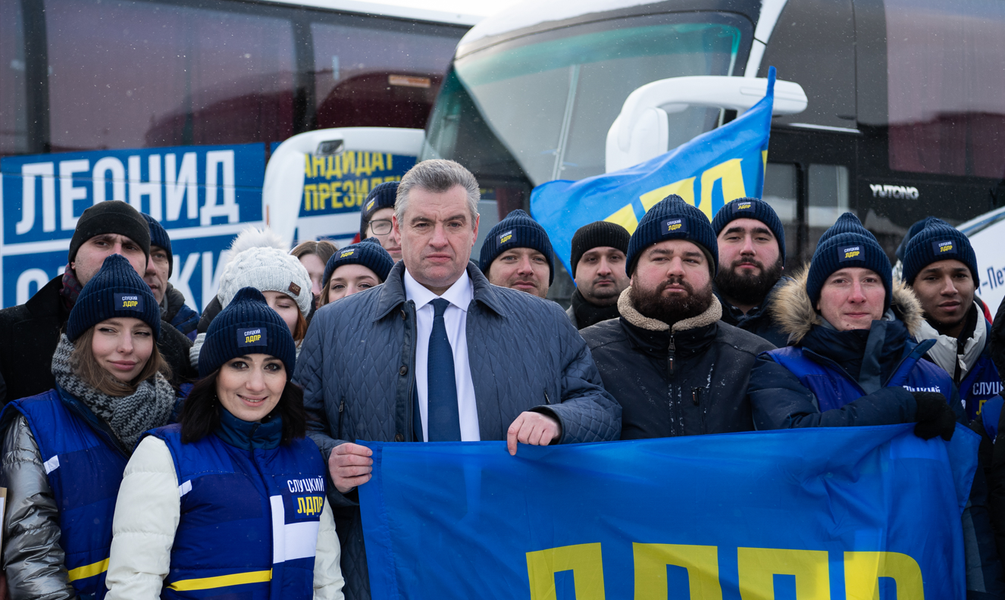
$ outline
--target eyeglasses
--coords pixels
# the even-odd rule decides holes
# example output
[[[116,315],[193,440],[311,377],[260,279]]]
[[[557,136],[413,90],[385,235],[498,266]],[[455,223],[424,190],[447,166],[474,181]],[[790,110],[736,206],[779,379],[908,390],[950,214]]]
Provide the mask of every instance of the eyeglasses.
[[[390,233],[392,228],[392,224],[390,220],[385,220],[374,220],[369,223],[369,227],[373,234],[380,235],[384,235]]]

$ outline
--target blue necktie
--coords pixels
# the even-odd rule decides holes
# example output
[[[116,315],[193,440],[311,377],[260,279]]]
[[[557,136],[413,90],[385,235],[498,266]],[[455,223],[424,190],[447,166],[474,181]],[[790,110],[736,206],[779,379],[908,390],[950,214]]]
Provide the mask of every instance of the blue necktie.
[[[445,328],[444,313],[449,304],[447,300],[439,298],[431,302],[434,308],[434,318],[428,346],[427,361],[427,375],[428,441],[461,441],[456,386],[452,351]]]

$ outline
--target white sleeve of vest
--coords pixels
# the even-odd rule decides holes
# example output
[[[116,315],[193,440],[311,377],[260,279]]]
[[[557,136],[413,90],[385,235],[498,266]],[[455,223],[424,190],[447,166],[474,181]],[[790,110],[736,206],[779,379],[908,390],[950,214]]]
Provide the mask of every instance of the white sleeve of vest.
[[[108,589],[107,600],[155,600],[160,598],[164,578],[169,574],[171,550],[180,517],[180,497],[178,481],[171,453],[163,441],[148,435],[139,444],[126,466],[113,517],[113,536],[106,582]]]
[[[314,584],[314,600],[343,600],[344,596],[342,590],[344,582],[340,566],[340,546],[330,505],[326,498],[320,521],[315,561]]]

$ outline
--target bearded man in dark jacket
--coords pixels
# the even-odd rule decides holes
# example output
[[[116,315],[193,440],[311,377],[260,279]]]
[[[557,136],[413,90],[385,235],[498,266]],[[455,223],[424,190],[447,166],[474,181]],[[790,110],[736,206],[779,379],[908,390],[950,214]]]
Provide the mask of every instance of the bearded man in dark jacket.
[[[781,331],[769,308],[781,284],[785,257],[785,236],[781,221],[768,203],[756,198],[740,198],[725,205],[716,215],[712,222],[712,227],[717,237],[719,255],[723,263],[715,279],[714,291],[723,306],[723,321],[764,338],[777,347],[785,346],[788,338]]]
[[[99,271],[107,255],[122,254],[142,278],[150,255],[150,235],[148,225],[139,212],[127,203],[120,201],[107,201],[88,207],[80,217],[70,243],[67,266],[63,274],[52,279],[24,304],[0,310],[0,370],[0,403],[41,393],[56,386],[51,370],[52,358],[59,340],[59,336],[82,288]],[[193,378],[195,374],[187,359],[191,341],[163,320],[158,347],[172,371],[172,384],[178,384]]]
[[[629,241],[626,267],[632,283],[617,300],[621,318],[602,322],[580,331],[590,348],[606,388],[623,407],[621,439],[632,439],[746,431],[753,430],[750,403],[746,395],[747,379],[759,353],[774,347],[764,339],[721,321],[722,306],[711,290],[718,263],[717,239],[704,213],[672,194],[648,211]]]

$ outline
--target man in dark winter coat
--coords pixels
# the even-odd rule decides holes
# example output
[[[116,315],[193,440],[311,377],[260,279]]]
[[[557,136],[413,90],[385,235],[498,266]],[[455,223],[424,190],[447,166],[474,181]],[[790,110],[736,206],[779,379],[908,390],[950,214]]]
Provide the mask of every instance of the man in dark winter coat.
[[[161,224],[151,216],[143,214],[149,225],[151,243],[150,248],[150,256],[144,276],[144,280],[150,287],[160,307],[162,320],[169,323],[191,340],[195,339],[200,316],[196,311],[186,305],[184,295],[167,281],[173,272],[173,257],[170,238]]]
[[[976,418],[984,402],[1002,391],[1002,381],[990,355],[991,324],[984,319],[983,310],[975,300],[975,291],[980,286],[976,257],[968,239],[963,233],[937,218],[926,219],[924,226],[909,241],[903,256],[903,277],[921,303],[924,318],[915,337],[917,341],[936,340],[925,356],[948,373],[957,387],[970,421]]]
[[[630,239],[626,267],[632,283],[617,300],[621,317],[603,322],[580,331],[590,347],[606,387],[623,407],[621,439],[630,439],[731,432],[753,430],[751,410],[746,391],[748,376],[759,352],[774,348],[764,339],[720,321],[721,306],[711,289],[718,262],[715,235],[704,213],[673,194],[649,210]]]
[[[581,227],[574,235],[571,242],[571,257],[572,275],[577,286],[567,313],[577,329],[583,329],[605,320],[618,317],[617,300],[629,283],[625,268],[630,234],[623,226],[605,221],[598,221]]]
[[[786,336],[780,331],[769,309],[773,297],[780,285],[785,259],[785,238],[782,223],[770,204],[755,198],[740,198],[725,205],[716,215],[711,224],[717,237],[719,255],[722,265],[715,279],[715,292],[723,306],[722,320],[730,324],[763,337],[777,347],[786,346]]]
[[[56,386],[51,370],[52,358],[59,340],[59,335],[82,288],[98,271],[108,255],[121,253],[141,276],[145,273],[150,251],[150,237],[148,225],[139,212],[123,201],[107,201],[88,207],[80,217],[70,243],[67,266],[63,274],[52,279],[24,304],[0,311],[0,371],[0,393],[5,389],[5,395],[0,396],[0,403],[41,393]],[[173,383],[183,382],[194,374],[187,357],[191,341],[168,324],[162,322],[162,332],[157,346],[172,370]]]
[[[478,231],[478,183],[466,169],[453,161],[432,160],[419,163],[400,180],[394,216],[395,234],[401,242],[403,256],[382,285],[347,297],[318,309],[303,344],[294,379],[304,389],[304,402],[310,418],[308,430],[327,461],[334,485],[330,496],[342,542],[342,569],[347,599],[369,599],[369,585],[356,488],[371,479],[371,451],[351,440],[398,441],[449,441],[506,440],[511,454],[517,452],[518,443],[541,445],[616,439],[620,428],[620,407],[601,385],[601,379],[585,344],[557,304],[514,290],[493,286],[469,260]]]

